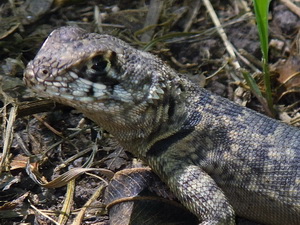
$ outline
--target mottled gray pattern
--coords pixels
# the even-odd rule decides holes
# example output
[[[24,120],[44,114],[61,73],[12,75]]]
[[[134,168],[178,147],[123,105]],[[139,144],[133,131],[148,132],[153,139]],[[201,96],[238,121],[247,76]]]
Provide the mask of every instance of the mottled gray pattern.
[[[135,49],[119,39],[106,35],[90,34],[79,28],[63,27],[52,32],[33,61],[29,63],[23,77],[27,84],[40,94],[76,108],[114,135],[121,145],[146,162],[166,183],[182,203],[192,212],[198,216],[202,225],[214,224],[229,225],[235,224],[235,214],[264,224],[283,225],[300,225],[300,130],[272,119],[217,96],[193,84],[184,76],[177,73],[155,56]]]

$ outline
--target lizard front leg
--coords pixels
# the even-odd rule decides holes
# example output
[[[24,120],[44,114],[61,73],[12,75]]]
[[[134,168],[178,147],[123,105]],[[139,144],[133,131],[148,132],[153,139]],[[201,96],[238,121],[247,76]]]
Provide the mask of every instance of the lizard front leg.
[[[233,209],[223,192],[217,185],[213,179],[204,171],[200,167],[185,163],[181,160],[175,159],[171,160],[169,155],[165,155],[158,160],[153,160],[156,161],[155,165],[149,162],[155,171],[167,184],[182,204],[198,217],[201,222],[200,225],[235,225],[235,214]],[[168,157],[168,163],[165,163],[163,157]],[[160,169],[156,170],[159,166]]]

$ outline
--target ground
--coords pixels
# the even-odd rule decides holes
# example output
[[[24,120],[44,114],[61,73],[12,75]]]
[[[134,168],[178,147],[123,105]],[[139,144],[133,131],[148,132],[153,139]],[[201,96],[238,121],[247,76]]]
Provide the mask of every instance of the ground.
[[[22,81],[23,71],[29,61],[33,59],[43,42],[53,29],[66,25],[79,26],[91,32],[106,33],[119,37],[137,48],[152,52],[178,71],[187,74],[193,81],[217,94],[243,105],[296,126],[299,125],[299,45],[299,8],[288,0],[271,2],[269,17],[269,52],[272,90],[275,113],[271,116],[265,103],[256,98],[243,78],[241,71],[245,71],[254,77],[263,93],[264,89],[262,79],[261,50],[251,0],[219,1],[215,0],[211,1],[215,13],[225,31],[226,37],[225,41],[220,38],[220,32],[211,19],[211,13],[202,1],[196,0],[177,1],[109,0],[79,1],[63,0],[49,1],[26,0],[3,2],[0,8],[1,27],[0,31],[0,103],[1,111],[0,146],[2,150],[0,166],[0,224],[75,224],[75,216],[78,224],[108,224],[110,219],[117,217],[113,212],[108,213],[103,197],[113,189],[104,190],[112,175],[119,170],[122,178],[130,177],[139,183],[139,176],[144,173],[148,176],[145,189],[139,192],[140,204],[149,206],[149,195],[155,209],[158,197],[164,197],[167,208],[173,207],[182,210],[167,188],[146,168],[137,170],[144,164],[121,148],[107,132],[98,127],[75,110],[40,98],[25,87]],[[143,224],[165,224],[176,217],[176,224],[187,224],[186,217],[192,216],[186,212],[178,211],[185,219],[172,216],[154,217],[152,221],[147,223],[143,219],[148,215],[141,208],[136,207],[142,218]],[[225,45],[226,40],[234,48],[236,59],[229,55]],[[125,179],[120,184],[135,191],[134,185]],[[73,177],[81,174],[74,183],[65,178],[64,172]],[[128,203],[121,194],[118,207]],[[124,213],[119,210],[124,218],[133,216],[133,211]],[[255,223],[239,219],[238,224],[242,225]],[[128,224],[123,220],[117,219],[113,224]],[[81,166],[99,169],[77,170]],[[140,218],[130,224],[141,224]],[[196,224],[192,218],[189,224]],[[137,196],[136,191],[129,196]],[[110,172],[98,168],[108,169]]]

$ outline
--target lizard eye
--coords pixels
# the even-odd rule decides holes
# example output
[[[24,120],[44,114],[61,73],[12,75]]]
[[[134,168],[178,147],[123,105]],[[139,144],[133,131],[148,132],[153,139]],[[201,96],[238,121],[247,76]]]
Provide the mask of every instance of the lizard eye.
[[[105,59],[101,56],[94,56],[96,57],[92,58],[92,62],[91,69],[95,71],[92,71],[98,75],[104,75],[108,72],[110,65],[109,61]]]
[[[95,56],[86,62],[84,66],[80,69],[80,73],[79,76],[85,79],[87,79],[93,82],[97,83],[106,78],[111,68],[111,65],[109,60],[105,58],[101,55],[96,55],[98,56]]]
[[[117,73],[112,65],[115,55],[116,54],[112,52],[112,53],[105,55],[97,55],[87,61],[83,67],[80,70],[79,76],[95,83],[100,83],[111,86],[114,85],[119,84],[119,81],[115,78],[114,77]]]

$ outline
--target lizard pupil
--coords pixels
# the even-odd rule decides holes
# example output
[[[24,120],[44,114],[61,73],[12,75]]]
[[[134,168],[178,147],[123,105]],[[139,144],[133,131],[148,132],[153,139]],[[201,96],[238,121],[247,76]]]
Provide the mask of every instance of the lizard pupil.
[[[98,75],[105,75],[107,72],[108,61],[102,58],[104,57],[100,56],[97,56],[92,59],[93,66],[92,64],[91,68],[94,70],[95,70]]]

